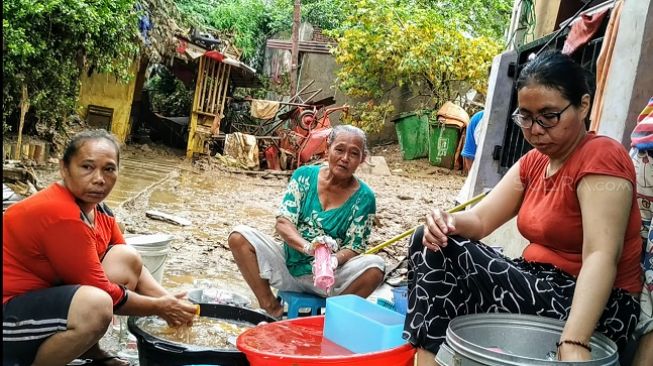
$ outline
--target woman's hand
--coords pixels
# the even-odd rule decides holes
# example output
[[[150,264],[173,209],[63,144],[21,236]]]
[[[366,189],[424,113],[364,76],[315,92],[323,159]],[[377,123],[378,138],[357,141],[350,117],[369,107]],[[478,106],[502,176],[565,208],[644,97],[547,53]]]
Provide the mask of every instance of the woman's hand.
[[[187,293],[182,293],[173,296],[171,295],[166,295],[159,298],[159,306],[161,310],[158,315],[166,321],[170,327],[174,327],[186,325],[187,326],[192,325],[193,320],[197,312],[197,306],[184,299]]]
[[[591,353],[586,349],[578,345],[562,343],[558,348],[557,352],[559,361],[587,361],[592,360]]]
[[[452,234],[455,230],[455,220],[453,216],[444,210],[438,209],[433,209],[426,217],[426,223],[424,227],[423,245],[427,248],[435,251],[439,250],[447,245],[448,241],[447,235]]]

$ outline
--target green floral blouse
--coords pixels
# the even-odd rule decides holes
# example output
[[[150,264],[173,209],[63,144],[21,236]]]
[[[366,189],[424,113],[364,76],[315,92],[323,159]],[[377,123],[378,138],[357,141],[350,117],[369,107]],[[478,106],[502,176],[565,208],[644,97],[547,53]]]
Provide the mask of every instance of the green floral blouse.
[[[309,241],[319,235],[328,235],[337,241],[340,248],[348,248],[360,254],[365,251],[376,211],[376,206],[374,193],[365,182],[358,179],[360,187],[344,204],[337,208],[324,211],[320,202],[317,189],[320,166],[304,166],[299,168],[293,173],[282,201],[277,217],[281,216],[286,218],[295,225],[302,237]],[[311,263],[314,257],[308,256],[284,243],[284,249],[286,264],[291,274],[295,277],[313,273]]]

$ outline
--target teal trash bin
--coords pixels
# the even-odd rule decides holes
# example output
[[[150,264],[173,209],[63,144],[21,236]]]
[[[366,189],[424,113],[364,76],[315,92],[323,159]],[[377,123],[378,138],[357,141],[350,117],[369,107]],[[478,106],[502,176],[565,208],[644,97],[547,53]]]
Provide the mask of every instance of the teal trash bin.
[[[429,135],[429,127],[428,120],[430,111],[426,110],[420,110],[422,111],[408,112],[400,114],[393,120],[402,154],[403,160],[410,160],[427,157],[429,149],[428,143]]]

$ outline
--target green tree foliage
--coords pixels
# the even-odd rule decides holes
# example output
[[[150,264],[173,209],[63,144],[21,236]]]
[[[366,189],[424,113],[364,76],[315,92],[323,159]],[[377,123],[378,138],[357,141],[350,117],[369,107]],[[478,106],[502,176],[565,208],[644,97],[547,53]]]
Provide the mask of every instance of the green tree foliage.
[[[338,73],[339,87],[350,96],[374,99],[378,101],[387,98],[388,92],[397,87],[408,86],[415,95],[427,96],[431,107],[438,106],[471,88],[484,92],[487,76],[492,57],[501,51],[500,43],[486,35],[475,36],[460,27],[461,21],[459,17],[450,17],[434,7],[425,7],[415,3],[392,0],[352,0],[350,14],[339,32],[334,32],[339,43],[332,51],[340,67]],[[361,119],[359,125],[369,131],[379,130],[383,125],[384,120]],[[386,104],[376,102],[377,108]]]
[[[186,25],[205,30],[213,29],[231,36],[236,46],[243,51],[243,59],[250,61],[261,56],[266,39],[279,32],[285,32],[289,34],[292,26],[294,0],[174,0],[182,15],[183,20]],[[344,21],[345,17],[342,7],[344,0],[302,0],[302,21],[307,22],[325,29],[335,29]]]
[[[30,105],[37,119],[48,123],[59,122],[74,110],[79,90],[79,75],[86,70],[113,73],[119,78],[129,78],[128,70],[138,50],[135,35],[137,31],[137,20],[134,8],[135,0],[8,0],[3,2],[3,77],[3,126],[15,125],[23,86],[27,87]]]
[[[187,115],[191,108],[193,94],[193,90],[189,90],[184,84],[166,69],[162,68],[158,74],[148,80],[146,86],[153,111],[160,113],[165,116],[171,117]]]
[[[436,10],[443,17],[452,20],[456,20],[460,27],[459,29],[471,35],[478,36],[487,36],[498,40],[504,37],[504,34],[507,30],[512,10],[513,0],[452,0],[448,1],[436,0],[418,0],[418,5]]]

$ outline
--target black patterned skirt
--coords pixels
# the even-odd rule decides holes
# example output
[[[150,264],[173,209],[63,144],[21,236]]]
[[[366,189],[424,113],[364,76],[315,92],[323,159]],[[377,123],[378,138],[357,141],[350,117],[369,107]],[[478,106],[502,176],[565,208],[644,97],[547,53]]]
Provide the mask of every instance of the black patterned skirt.
[[[422,243],[423,230],[421,226],[412,237],[409,253],[408,290],[408,309],[404,329],[404,338],[417,347],[436,353],[445,339],[446,330],[450,321],[459,315],[482,313],[505,313],[538,315],[563,320],[568,318],[576,282],[576,278],[548,264],[528,262],[520,258],[513,260],[500,254],[485,244],[454,236],[450,237],[448,245],[437,252],[425,249]],[[614,288],[596,330],[604,334],[617,343],[621,351],[636,325],[639,313],[639,300],[623,290]]]

